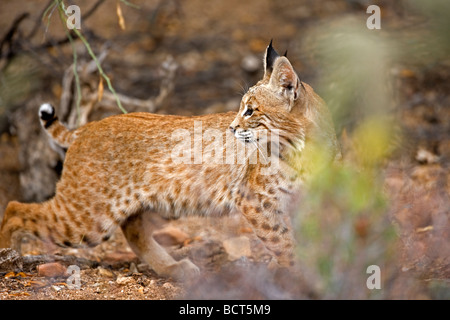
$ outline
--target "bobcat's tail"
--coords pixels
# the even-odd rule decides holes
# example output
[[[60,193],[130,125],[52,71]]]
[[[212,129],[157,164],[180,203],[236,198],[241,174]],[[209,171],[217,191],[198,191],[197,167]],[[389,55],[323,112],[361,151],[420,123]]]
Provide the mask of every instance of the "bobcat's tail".
[[[48,103],[45,103],[40,106],[39,110],[39,114],[40,120],[42,126],[46,132],[52,139],[55,142],[59,145],[64,148],[68,148],[76,138],[76,130],[72,131],[70,130],[60,122],[55,114],[55,110],[53,106]]]

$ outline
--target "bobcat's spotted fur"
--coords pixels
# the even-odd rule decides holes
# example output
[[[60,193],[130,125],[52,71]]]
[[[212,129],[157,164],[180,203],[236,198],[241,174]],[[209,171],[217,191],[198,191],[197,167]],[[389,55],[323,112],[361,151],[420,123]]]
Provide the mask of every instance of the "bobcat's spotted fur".
[[[42,105],[39,112],[42,125],[50,136],[60,145],[68,148],[61,178],[56,187],[56,195],[46,202],[28,204],[11,201],[5,210],[0,236],[0,247],[16,247],[23,233],[29,233],[45,241],[64,246],[94,246],[108,239],[117,227],[121,227],[131,247],[140,258],[151,266],[158,274],[181,278],[197,273],[199,269],[187,259],[176,261],[153,239],[152,234],[155,228],[149,218],[151,214],[158,213],[170,218],[175,218],[183,214],[205,214],[237,211],[243,214],[280,266],[291,266],[294,262],[294,239],[289,217],[290,208],[297,198],[302,182],[302,173],[291,164],[293,154],[299,153],[310,143],[326,144],[330,152],[330,161],[339,154],[335,134],[326,106],[307,84],[300,81],[287,58],[277,54],[270,44],[266,51],[264,77],[244,95],[238,112],[190,117],[137,113],[115,116],[91,123],[70,132],[57,120],[53,107],[47,104]],[[216,129],[226,138],[231,137],[239,145],[248,146],[253,153],[260,153],[271,141],[259,139],[257,133],[264,130],[278,133],[277,151],[272,153],[280,166],[269,174],[263,172],[270,164],[261,157],[254,163],[240,159],[231,163],[217,163],[208,158],[207,151],[229,152],[220,139],[204,139],[202,143],[203,160],[199,162],[186,163],[174,161],[174,150],[181,147],[173,135],[176,130],[195,135],[195,125],[200,123],[203,135],[208,130]],[[188,153],[188,160],[196,155]]]

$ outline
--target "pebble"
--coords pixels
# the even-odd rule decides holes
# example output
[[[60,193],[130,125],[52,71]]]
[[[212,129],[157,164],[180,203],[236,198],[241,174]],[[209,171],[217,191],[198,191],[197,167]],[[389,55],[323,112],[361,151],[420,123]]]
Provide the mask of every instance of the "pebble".
[[[139,272],[137,267],[135,263],[133,262],[130,263],[130,269],[129,267],[130,273],[134,274],[138,274]]]
[[[163,284],[162,287],[169,290],[173,290],[176,288],[170,283],[167,282]]]
[[[247,55],[242,59],[241,64],[242,69],[249,73],[253,73],[254,72],[259,71],[260,67],[261,67],[262,63],[261,59],[254,55]]]
[[[137,268],[138,272],[142,272],[141,273],[150,269],[149,265],[144,263],[141,263],[137,265]]]
[[[52,288],[57,292],[63,289],[62,287],[58,286],[52,285]]]
[[[426,164],[431,164],[438,163],[440,159],[437,155],[425,149],[421,148],[419,148],[416,154],[416,159],[419,163]]]
[[[131,283],[135,281],[134,280],[130,275],[130,277],[126,276],[120,276],[116,279],[116,283],[120,285],[126,285]]]
[[[37,267],[38,276],[49,277],[57,277],[66,275],[67,268],[59,263],[57,262],[53,262],[55,263],[47,263],[39,265]]]
[[[101,276],[110,277],[110,278],[114,277],[114,273],[110,270],[100,267],[98,267],[97,270],[99,275]]]

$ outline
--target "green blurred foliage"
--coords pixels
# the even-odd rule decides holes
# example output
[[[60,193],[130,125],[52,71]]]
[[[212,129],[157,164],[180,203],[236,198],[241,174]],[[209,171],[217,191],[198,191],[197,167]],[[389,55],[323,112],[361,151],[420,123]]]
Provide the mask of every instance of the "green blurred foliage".
[[[365,282],[368,276],[365,272],[368,266],[373,264],[383,266],[387,264],[395,245],[395,230],[386,216],[388,201],[382,190],[382,179],[377,173],[377,166],[375,161],[365,161],[367,155],[362,154],[360,163],[365,165],[351,164],[339,164],[326,167],[319,163],[325,158],[321,156],[320,148],[309,152],[307,161],[314,161],[317,165],[313,169],[307,192],[299,212],[296,227],[299,246],[299,260],[307,264],[308,270],[316,272],[315,279],[318,289],[324,297],[335,298],[367,298],[376,293],[367,289]],[[376,145],[382,144],[383,134],[380,138],[375,135],[368,140]],[[366,129],[372,131],[377,129],[370,127],[370,123],[365,125]],[[364,131],[362,139],[367,138]],[[380,160],[382,156],[377,152]]]
[[[37,63],[37,62],[27,55],[20,55],[12,60],[0,73],[0,116],[6,111],[7,107],[10,107],[22,101],[38,88],[40,88],[39,77],[41,75],[42,69]]]
[[[427,30],[426,36],[420,37],[422,41],[421,49],[425,50],[430,53],[431,61],[435,61],[443,57],[448,57],[450,50],[450,39],[449,35],[450,25],[450,1],[446,0],[435,0],[431,1],[417,0],[409,0],[405,2],[418,14],[421,15],[425,18]]]
[[[317,86],[317,90],[328,104],[335,120],[338,133],[344,128],[352,129],[359,120],[373,114],[385,115],[387,110],[392,108],[393,100],[389,91],[391,82],[389,68],[393,48],[395,47],[382,31],[369,30],[361,21],[352,17],[347,17],[340,20],[321,25],[313,31],[305,40],[306,47],[313,52],[319,64],[325,71],[320,76]]]
[[[323,298],[334,298],[359,299],[392,297],[387,287],[398,270],[397,231],[388,216],[389,204],[388,197],[383,190],[383,177],[381,168],[393,151],[399,138],[393,111],[396,105],[393,83],[394,69],[410,65],[420,66],[436,63],[443,57],[448,56],[450,45],[450,2],[446,0],[430,1],[411,0],[406,2],[406,9],[419,14],[416,21],[424,21],[414,30],[408,29],[386,30],[382,21],[382,30],[368,30],[360,17],[347,16],[320,24],[304,37],[304,45],[324,71],[319,71],[317,90],[327,103],[333,115],[338,133],[345,132],[342,136],[344,159],[342,164],[328,165],[325,153],[318,147],[306,149],[299,167],[307,162],[311,176],[307,184],[307,191],[298,213],[296,223],[297,239],[300,244],[298,255],[305,268],[305,273],[311,276]],[[382,273],[382,290],[368,290],[366,280],[370,275],[366,273],[367,267],[373,264],[380,266]],[[408,283],[403,285],[406,292]]]

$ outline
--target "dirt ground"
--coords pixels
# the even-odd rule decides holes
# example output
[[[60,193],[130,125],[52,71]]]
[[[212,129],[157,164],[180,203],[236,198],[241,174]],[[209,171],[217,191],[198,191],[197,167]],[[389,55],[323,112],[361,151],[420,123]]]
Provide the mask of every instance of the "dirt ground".
[[[161,77],[157,70],[167,56],[172,54],[179,65],[174,92],[158,112],[188,115],[237,110],[243,87],[257,82],[261,75],[261,65],[253,67],[255,59],[259,64],[268,41],[274,37],[277,47],[289,49],[291,60],[303,80],[314,85],[317,76],[314,67],[302,64],[302,57],[308,55],[294,40],[317,21],[359,11],[365,16],[365,7],[358,1],[290,1],[278,3],[273,1],[183,1],[134,1],[142,7],[138,10],[122,5],[127,31],[120,31],[115,2],[102,4],[102,11],[85,22],[87,28],[96,32],[92,38],[101,43],[109,41],[111,49],[105,65],[118,91],[143,99],[157,94]],[[171,222],[161,220],[162,227],[171,226],[167,247],[176,259],[188,257],[201,268],[201,280],[185,283],[159,277],[136,257],[119,231],[108,241],[92,249],[50,249],[30,238],[23,246],[24,260],[22,273],[11,271],[0,272],[0,300],[51,299],[193,299],[236,298],[259,299],[318,298],[300,278],[298,286],[289,285],[293,278],[282,271],[272,273],[266,269],[270,257],[241,216],[199,218],[195,217],[184,218]],[[399,273],[404,282],[414,282],[409,292],[398,293],[401,289],[394,290],[390,297],[404,299],[448,299],[450,295],[450,97],[450,65],[448,61],[419,71],[407,70],[397,75],[398,99],[394,112],[404,132],[404,144],[382,167],[386,195],[391,199],[388,214],[398,233]],[[24,168],[20,149],[22,144],[15,129],[10,127],[7,120],[0,121],[0,214],[10,200],[24,200],[24,183],[20,175]],[[27,84],[22,99],[5,95],[2,99],[14,107],[1,114],[10,115],[21,108],[20,104],[37,95],[57,102],[61,92],[60,78],[50,76],[46,65],[40,65],[33,78],[40,79],[37,85]],[[16,1],[0,4],[0,30],[8,30],[16,16],[26,11],[33,17],[23,22],[24,29],[29,31],[48,1]],[[67,274],[51,277],[39,275],[37,266],[55,261],[66,267],[74,263],[81,268],[79,289],[68,289]],[[396,20],[400,15],[397,7],[383,2],[386,19]],[[51,22],[48,32],[57,37],[63,35],[56,20]],[[235,257],[227,244],[237,240],[240,257]],[[68,52],[64,67],[71,64],[70,48],[62,48]],[[90,1],[80,1],[81,8],[91,8]],[[438,292],[430,289],[430,282],[439,287]],[[259,277],[266,277],[264,282],[258,284]]]

